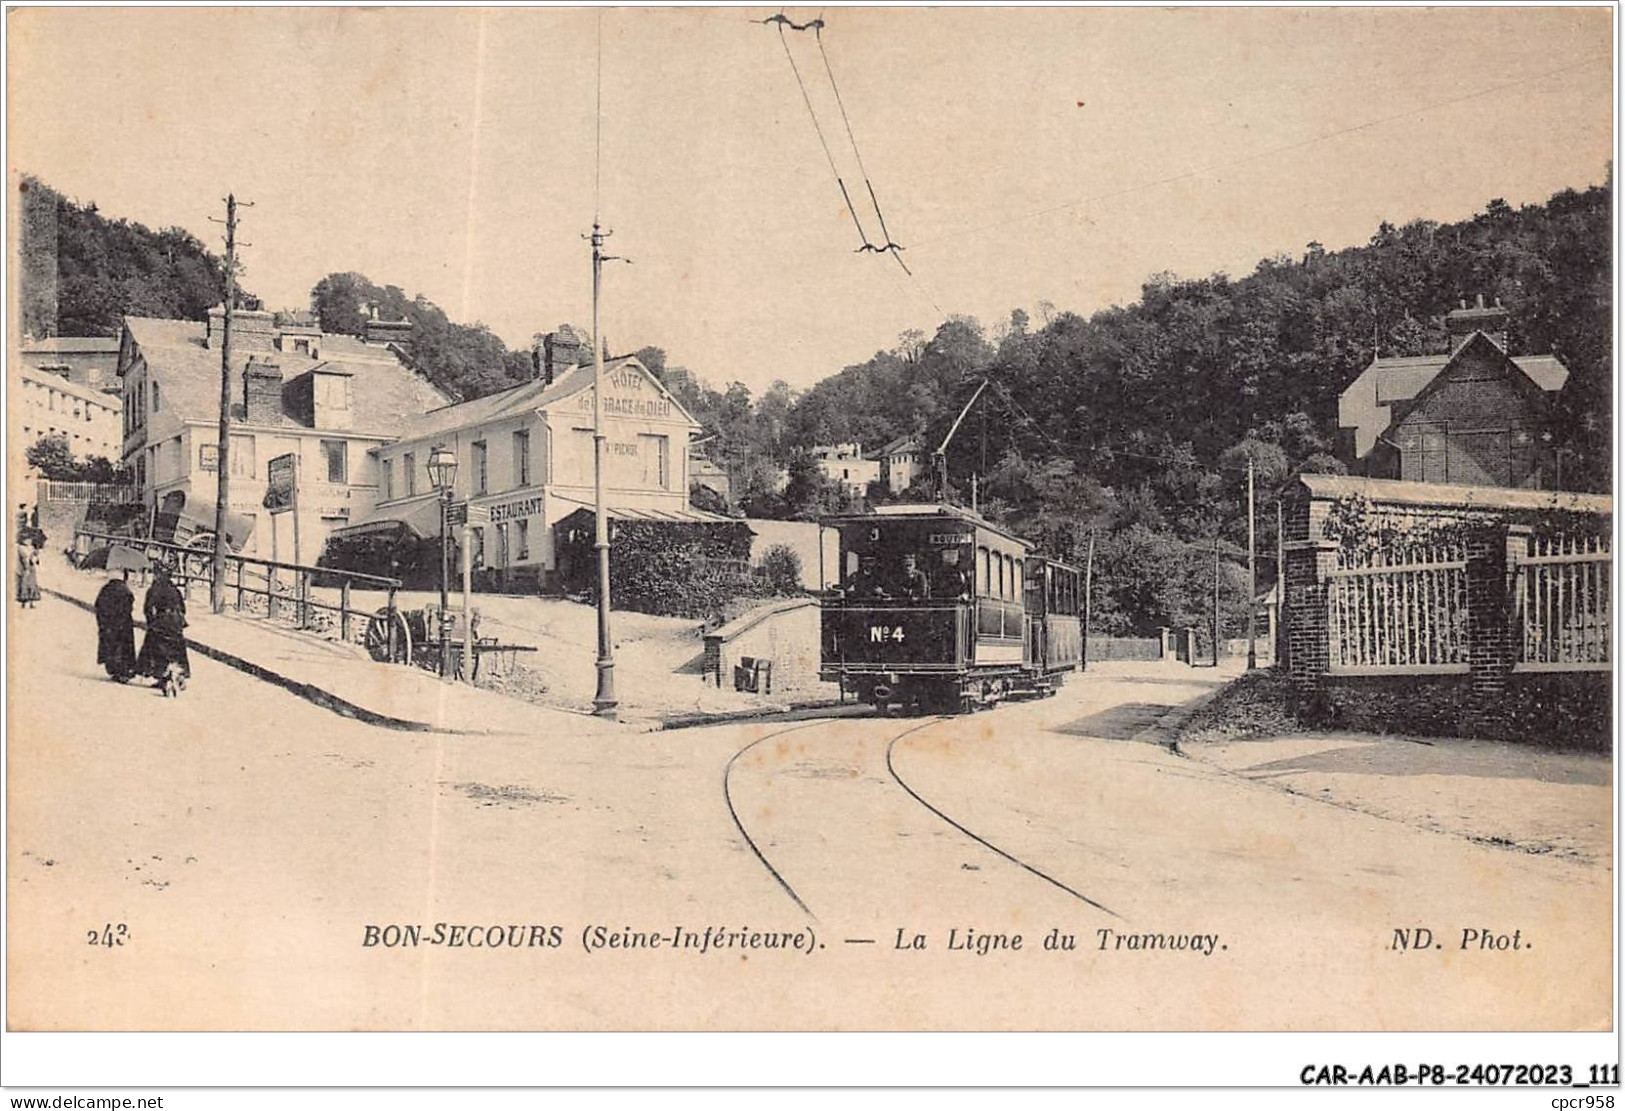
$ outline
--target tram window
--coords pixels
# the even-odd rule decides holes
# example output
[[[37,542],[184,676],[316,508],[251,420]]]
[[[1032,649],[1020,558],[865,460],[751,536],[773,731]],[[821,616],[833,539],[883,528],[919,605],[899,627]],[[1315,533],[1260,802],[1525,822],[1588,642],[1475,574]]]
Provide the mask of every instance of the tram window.
[[[983,596],[990,595],[990,554],[988,549],[980,546],[977,550],[977,593]]]
[[[1004,587],[1003,596],[1005,600],[1011,600],[1014,596],[1013,584],[1014,580],[1014,559],[1008,555],[1002,557],[1002,566],[1004,573]]]
[[[1013,600],[1021,600],[1025,581],[1024,576],[1024,560],[1016,559],[1013,564],[1012,595]]]

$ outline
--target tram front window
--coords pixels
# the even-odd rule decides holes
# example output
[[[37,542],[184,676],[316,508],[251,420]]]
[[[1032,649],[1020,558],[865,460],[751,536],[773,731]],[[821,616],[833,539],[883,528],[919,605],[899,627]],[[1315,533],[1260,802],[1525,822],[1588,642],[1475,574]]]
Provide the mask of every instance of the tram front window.
[[[932,580],[933,595],[939,599],[958,600],[970,599],[972,590],[971,572],[959,548],[945,548],[936,553],[937,561]]]

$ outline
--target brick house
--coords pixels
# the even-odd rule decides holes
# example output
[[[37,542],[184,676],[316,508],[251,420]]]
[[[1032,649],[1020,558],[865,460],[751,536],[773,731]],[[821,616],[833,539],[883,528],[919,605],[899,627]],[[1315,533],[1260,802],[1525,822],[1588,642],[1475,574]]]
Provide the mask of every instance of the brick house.
[[[1568,370],[1554,355],[1512,356],[1507,351],[1508,312],[1498,304],[1486,307],[1481,296],[1474,307],[1464,306],[1445,317],[1451,343],[1449,354],[1375,359],[1339,397],[1338,454],[1353,474],[1376,478],[1463,485],[1545,489],[1558,487],[1559,430],[1553,426],[1554,401],[1568,378]]]

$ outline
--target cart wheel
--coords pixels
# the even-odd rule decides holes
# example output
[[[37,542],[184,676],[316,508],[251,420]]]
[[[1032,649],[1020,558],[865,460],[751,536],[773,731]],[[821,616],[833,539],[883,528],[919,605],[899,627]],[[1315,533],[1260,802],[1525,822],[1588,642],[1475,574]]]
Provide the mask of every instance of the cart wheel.
[[[386,608],[378,611],[369,618],[364,641],[367,650],[372,659],[378,662],[395,663],[409,662],[412,658],[412,640],[409,625],[398,610]]]

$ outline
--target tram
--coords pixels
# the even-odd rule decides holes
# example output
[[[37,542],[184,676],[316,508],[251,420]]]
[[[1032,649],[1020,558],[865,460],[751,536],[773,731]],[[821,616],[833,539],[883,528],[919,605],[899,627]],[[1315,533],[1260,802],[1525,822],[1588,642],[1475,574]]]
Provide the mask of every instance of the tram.
[[[828,518],[821,523],[839,536],[837,581],[822,592],[820,676],[884,711],[891,705],[914,706],[933,712],[964,712],[1021,694],[1050,695],[1083,663],[1078,569],[1035,553],[1033,545],[974,513],[949,505],[885,505],[869,514]]]

